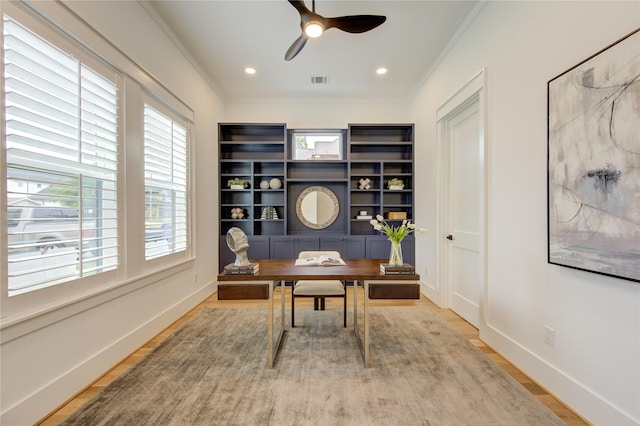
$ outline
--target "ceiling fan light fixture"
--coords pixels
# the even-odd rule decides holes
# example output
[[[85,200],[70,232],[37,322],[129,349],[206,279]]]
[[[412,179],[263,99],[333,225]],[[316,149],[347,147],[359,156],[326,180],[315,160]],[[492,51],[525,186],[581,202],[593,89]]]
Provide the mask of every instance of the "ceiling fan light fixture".
[[[369,31],[377,27],[386,21],[386,16],[368,15],[353,15],[333,17],[327,18],[315,12],[315,0],[312,0],[312,10],[308,9],[305,5],[305,0],[287,0],[298,11],[300,18],[301,34],[291,45],[285,54],[284,59],[288,62],[298,55],[307,42],[309,38],[317,38],[326,30],[333,28],[349,33],[361,33]]]
[[[317,38],[323,33],[324,29],[320,23],[316,21],[311,21],[305,25],[304,30],[305,33],[308,37],[313,38]]]

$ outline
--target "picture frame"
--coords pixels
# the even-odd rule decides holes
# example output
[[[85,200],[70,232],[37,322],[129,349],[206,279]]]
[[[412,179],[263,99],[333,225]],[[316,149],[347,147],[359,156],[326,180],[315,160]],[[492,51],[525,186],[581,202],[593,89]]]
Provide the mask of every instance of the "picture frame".
[[[640,137],[640,32],[639,28],[549,81],[547,85],[548,107],[547,127],[548,263],[592,272],[633,281],[640,282]]]

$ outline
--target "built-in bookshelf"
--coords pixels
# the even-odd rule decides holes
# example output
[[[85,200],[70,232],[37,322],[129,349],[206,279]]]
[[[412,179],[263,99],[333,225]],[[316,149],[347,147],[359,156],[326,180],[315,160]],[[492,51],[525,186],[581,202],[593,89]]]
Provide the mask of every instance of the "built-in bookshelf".
[[[240,227],[250,239],[250,256],[257,258],[296,257],[295,250],[339,250],[346,257],[383,258],[388,255],[389,242],[371,227],[368,217],[400,215],[412,220],[414,207],[414,161],[413,157],[414,135],[414,124],[350,124],[343,132],[342,158],[336,159],[300,160],[292,158],[293,145],[292,132],[283,123],[219,123],[219,143],[220,181],[219,196],[221,267],[233,260],[233,255],[226,246],[225,235],[231,227]],[[297,196],[311,185],[319,185],[329,188],[339,200],[339,213],[334,223],[324,229],[310,229],[297,219],[295,208]],[[404,258],[413,263],[413,238],[409,236],[403,244]],[[246,181],[246,187],[229,187],[226,182],[236,178]],[[403,187],[390,189],[388,182],[393,179],[402,179]],[[389,221],[400,223],[401,219]]]
[[[220,234],[224,236],[231,227],[239,227],[248,235],[283,235],[285,231],[285,163],[286,125],[282,124],[219,124],[220,192]],[[227,182],[235,177],[247,181],[247,188],[233,189],[228,187]],[[263,218],[264,208],[275,209],[276,214],[270,214],[268,218]],[[242,216],[232,214],[241,210]],[[279,181],[281,186],[271,184]]]
[[[348,130],[349,139],[350,191],[350,234],[355,235],[372,235],[376,233],[367,219],[358,219],[358,216],[375,216],[379,214],[386,218],[391,213],[404,213],[407,219],[413,218],[413,156],[414,128],[413,124],[375,125],[351,124]],[[392,178],[402,180],[404,187],[389,189],[389,182]],[[367,215],[360,215],[364,211]]]

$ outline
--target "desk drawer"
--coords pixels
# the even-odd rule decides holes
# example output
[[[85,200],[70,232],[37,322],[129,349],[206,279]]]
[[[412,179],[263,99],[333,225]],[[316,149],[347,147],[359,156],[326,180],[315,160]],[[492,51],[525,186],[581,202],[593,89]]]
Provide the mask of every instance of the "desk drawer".
[[[395,283],[391,284],[387,283],[369,283],[369,299],[420,299],[420,285],[416,283]]]
[[[251,300],[262,299],[267,300],[269,297],[269,291],[268,284],[218,284],[218,300]]]

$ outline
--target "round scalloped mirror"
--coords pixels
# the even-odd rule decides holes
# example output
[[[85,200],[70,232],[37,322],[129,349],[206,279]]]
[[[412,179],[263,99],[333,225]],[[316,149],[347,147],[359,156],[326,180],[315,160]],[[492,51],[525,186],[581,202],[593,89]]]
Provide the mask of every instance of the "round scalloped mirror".
[[[302,191],[297,200],[296,205],[296,213],[298,218],[305,226],[315,229],[322,229],[331,225],[336,219],[339,213],[339,202],[334,192],[327,188],[322,186],[311,186]]]

